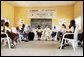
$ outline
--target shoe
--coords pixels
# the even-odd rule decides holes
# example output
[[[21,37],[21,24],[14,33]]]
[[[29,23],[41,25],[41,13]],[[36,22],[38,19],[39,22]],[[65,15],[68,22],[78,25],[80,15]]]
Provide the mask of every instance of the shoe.
[[[28,40],[24,40],[24,42],[28,42]]]
[[[67,46],[69,46],[69,44],[64,44]]]
[[[62,46],[62,49],[64,49],[64,46]],[[60,50],[60,47],[59,48]]]
[[[83,45],[80,46],[83,47]]]
[[[78,41],[78,45],[81,45],[80,41],[79,43]]]
[[[40,40],[39,38],[38,40]]]
[[[20,40],[23,41],[25,40]]]
[[[13,44],[14,45],[11,45],[12,50],[13,49],[17,47]]]
[[[47,41],[47,40],[48,39],[44,40]]]
[[[54,39],[51,40],[54,41]]]

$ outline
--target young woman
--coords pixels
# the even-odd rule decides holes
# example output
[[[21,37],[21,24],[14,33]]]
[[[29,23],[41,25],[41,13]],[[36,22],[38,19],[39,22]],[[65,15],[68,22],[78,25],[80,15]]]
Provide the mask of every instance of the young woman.
[[[3,38],[7,37],[5,33],[5,20],[1,20],[1,38]],[[7,45],[6,44],[6,41],[5,40],[3,46]],[[1,40],[1,43],[3,43],[3,40]]]
[[[60,36],[60,43],[62,41],[63,35],[64,34],[66,33],[66,25],[64,24],[62,24],[61,31],[58,33],[60,33],[59,38]],[[64,45],[65,40],[63,40],[63,44],[62,48],[64,48],[65,44]],[[59,46],[59,48],[60,48],[60,47]]]
[[[49,29],[47,25],[45,29],[44,28],[45,40],[48,40],[50,37],[50,27]]]
[[[11,29],[9,27],[9,23],[7,21],[5,24],[5,30],[8,35],[11,39],[12,41],[11,46],[12,44],[11,48],[14,48],[16,45],[18,34],[11,32]]]
[[[53,42],[56,35],[57,31],[55,25],[54,28],[52,30],[52,35],[51,33],[52,39]]]
[[[38,37],[38,39],[39,41],[42,35],[42,31],[43,32],[41,28],[42,27],[38,25],[38,27],[37,32],[36,30]]]
[[[66,28],[65,24],[62,24],[61,29],[58,33],[58,40],[63,40],[62,39],[62,37],[65,32],[66,34]],[[61,42],[62,41],[60,41],[60,42]]]
[[[5,31],[5,20],[1,20],[1,38],[7,37],[6,36],[4,33]]]
[[[71,20],[70,22],[69,29],[67,32],[68,33],[69,32],[70,33],[74,33],[77,28],[76,23],[75,25],[75,20]],[[74,35],[72,34],[67,34],[69,35],[65,35],[65,38],[73,39],[74,37]],[[77,37],[74,38],[76,38],[75,41],[76,44],[74,45],[77,45]],[[65,41],[63,41],[63,43],[65,46],[65,42],[64,44]],[[64,47],[63,45],[63,49]],[[77,34],[76,33],[76,35],[77,35]]]

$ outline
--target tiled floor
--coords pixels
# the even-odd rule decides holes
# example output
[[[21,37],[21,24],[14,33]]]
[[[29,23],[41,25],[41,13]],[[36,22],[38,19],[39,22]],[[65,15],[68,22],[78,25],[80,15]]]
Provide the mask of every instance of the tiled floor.
[[[59,47],[59,42],[53,41],[30,41],[28,42],[23,42],[22,44],[18,44],[17,47],[18,48],[13,49],[9,49],[7,46],[1,47],[1,56],[83,56],[83,48],[82,47],[78,47],[76,50],[76,52],[74,52],[72,46],[67,47],[64,49],[61,50],[57,48]]]

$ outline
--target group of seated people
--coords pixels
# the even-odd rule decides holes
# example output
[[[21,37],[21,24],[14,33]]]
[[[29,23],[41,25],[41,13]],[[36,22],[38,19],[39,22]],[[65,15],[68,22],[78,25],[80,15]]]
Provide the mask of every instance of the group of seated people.
[[[5,20],[1,20],[1,38],[4,38],[7,37],[7,35],[8,35],[8,37],[10,37],[11,40],[11,43],[10,44],[11,44],[11,48],[13,48],[16,47],[17,41],[18,41],[18,39],[22,41],[28,42],[28,37],[31,40],[30,38],[31,36],[34,36],[34,33],[32,31],[30,26],[28,26],[28,30],[27,29],[25,29],[25,25],[23,24],[21,28],[18,27],[14,28],[13,29],[9,27],[9,22],[5,22]],[[6,43],[4,44],[5,45]],[[5,33],[7,33],[5,34]],[[6,34],[8,34],[6,35]]]
[[[11,46],[15,47],[17,42],[17,39],[21,39],[19,40],[27,42],[30,40],[33,40],[35,36],[35,32],[34,34],[32,27],[31,29],[31,26],[25,26],[25,23],[24,25],[23,23],[21,28],[17,27],[15,28],[16,30],[14,33],[9,27],[9,22],[5,22],[5,20],[1,20],[1,32],[6,32],[12,41],[11,44]],[[57,34],[57,40],[59,41],[60,39],[60,43],[63,37],[63,34],[67,33],[65,32],[69,33],[67,32],[72,33],[74,33],[76,26],[75,22],[73,19],[70,23],[69,27],[70,29],[71,30],[67,31],[66,27],[65,23],[64,25],[63,23],[60,31],[57,31],[56,27],[55,25],[53,29],[52,27],[52,31],[46,24],[44,31],[42,30],[40,25],[39,24],[36,31],[38,38],[38,40],[42,40],[41,39],[43,33],[45,37],[44,36],[45,40],[52,39],[54,42],[54,40]],[[80,38],[78,39],[81,41],[78,43],[82,44],[80,42],[83,41],[83,33],[82,33]],[[70,38],[73,38],[73,35],[68,35],[64,37]],[[7,36],[5,34],[1,34],[1,38],[3,38]],[[66,41],[67,43],[69,42],[67,41]],[[65,43],[64,42],[64,44],[65,44]]]

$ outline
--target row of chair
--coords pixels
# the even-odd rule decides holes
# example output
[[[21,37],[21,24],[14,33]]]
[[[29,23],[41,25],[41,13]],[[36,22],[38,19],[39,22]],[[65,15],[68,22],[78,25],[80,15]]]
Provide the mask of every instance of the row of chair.
[[[74,33],[65,33],[63,36],[62,41],[60,47],[61,50],[63,45],[63,40],[67,40],[70,42],[75,52],[75,49],[77,46],[76,47],[77,43],[76,45],[77,41],[78,29],[76,28]],[[1,32],[1,34],[6,34],[7,37],[5,38],[1,38],[1,43],[3,39],[4,40],[7,40],[9,49],[11,47],[10,42],[11,39],[8,37],[7,33],[3,32],[5,33]],[[65,38],[66,35],[70,35],[68,34],[73,34],[74,35],[73,39]],[[56,38],[57,40],[57,36],[56,34]],[[17,39],[20,40],[21,43],[21,39]],[[66,42],[67,41],[65,41],[65,42]]]

